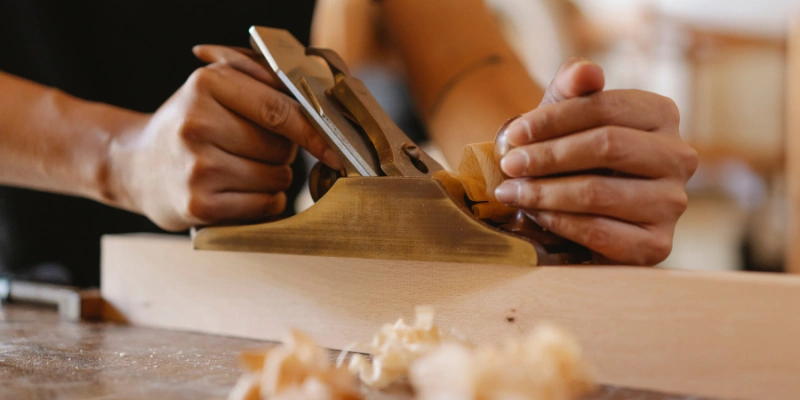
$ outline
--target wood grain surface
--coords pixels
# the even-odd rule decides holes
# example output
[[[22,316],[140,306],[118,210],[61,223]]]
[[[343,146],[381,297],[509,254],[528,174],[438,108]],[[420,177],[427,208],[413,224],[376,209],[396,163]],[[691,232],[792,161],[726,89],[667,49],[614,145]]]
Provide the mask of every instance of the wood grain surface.
[[[241,373],[237,355],[244,349],[267,349],[275,343],[200,334],[125,326],[108,323],[64,323],[53,309],[20,305],[0,306],[0,400],[36,399],[41,400],[82,400],[93,399],[116,400],[199,400],[224,399]],[[694,397],[674,395],[609,386],[604,386],[584,400],[699,400]],[[367,398],[371,400],[411,400],[409,389],[401,387],[391,393],[368,392]],[[337,356],[339,352],[331,352],[331,357]]]
[[[482,219],[489,219],[501,221],[507,221],[516,213],[516,209],[505,206],[495,198],[494,191],[505,179],[494,155],[494,142],[484,142],[466,145],[458,169],[459,175],[467,195],[471,201],[478,203],[472,206],[472,210],[476,217]]]
[[[325,347],[340,348],[354,341],[366,341],[383,324],[402,316],[410,317],[415,305],[432,305],[438,310],[438,321],[444,329],[457,329],[475,343],[495,342],[506,336],[528,331],[540,321],[549,320],[577,335],[603,383],[668,392],[746,399],[786,399],[800,392],[800,346],[791,339],[800,335],[796,305],[800,303],[800,278],[750,273],[701,273],[625,267],[527,267],[313,257],[250,253],[192,251],[188,239],[143,235],[105,237],[103,243],[102,292],[112,311],[133,324],[273,340],[279,338],[290,327],[306,330]]]

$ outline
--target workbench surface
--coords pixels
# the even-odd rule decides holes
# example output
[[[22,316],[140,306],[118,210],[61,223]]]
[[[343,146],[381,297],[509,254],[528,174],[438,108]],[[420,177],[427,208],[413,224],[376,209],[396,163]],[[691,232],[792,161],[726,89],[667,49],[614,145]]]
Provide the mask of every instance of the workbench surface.
[[[238,354],[245,349],[263,349],[275,344],[265,342],[208,335],[124,326],[105,323],[69,323],[60,321],[54,309],[15,304],[2,306],[0,310],[0,399],[70,400],[75,399],[160,399],[164,400],[185,399],[224,399],[241,372],[238,365]],[[612,387],[603,387],[590,400],[688,400],[696,397],[678,396]],[[390,395],[370,395],[369,399],[412,399],[407,392]]]

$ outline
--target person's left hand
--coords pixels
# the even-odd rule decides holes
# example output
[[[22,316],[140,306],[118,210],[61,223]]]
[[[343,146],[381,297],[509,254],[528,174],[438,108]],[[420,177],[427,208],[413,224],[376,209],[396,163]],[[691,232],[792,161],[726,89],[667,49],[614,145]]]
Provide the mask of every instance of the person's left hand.
[[[545,229],[589,248],[598,262],[637,265],[653,265],[664,260],[671,252],[675,224],[688,205],[685,183],[693,175],[698,163],[697,152],[682,141],[679,131],[679,112],[673,100],[656,94],[635,90],[602,91],[604,84],[603,71],[597,65],[583,59],[573,59],[563,65],[550,85],[540,106],[516,119],[506,130],[507,140],[515,147],[501,161],[502,170],[511,178],[498,187],[495,193],[498,200],[510,206],[524,209],[530,217]],[[611,174],[586,173],[598,169],[611,170]]]

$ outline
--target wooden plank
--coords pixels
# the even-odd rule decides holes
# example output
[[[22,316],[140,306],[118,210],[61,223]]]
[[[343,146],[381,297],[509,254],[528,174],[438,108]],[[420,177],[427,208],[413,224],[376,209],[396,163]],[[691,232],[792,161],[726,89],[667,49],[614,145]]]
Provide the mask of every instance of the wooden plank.
[[[800,15],[793,21],[790,32],[787,73],[788,84],[787,89],[787,113],[786,156],[786,171],[788,194],[789,192],[786,246],[786,260],[787,272],[800,274]]]
[[[527,331],[542,319],[555,322],[577,335],[603,383],[670,392],[729,398],[786,399],[800,393],[800,345],[793,339],[800,336],[800,319],[795,308],[800,302],[800,277],[749,273],[707,273],[623,267],[530,267],[314,257],[251,253],[192,251],[188,239],[153,235],[108,236],[103,239],[102,294],[108,305],[107,316],[115,313],[133,324],[271,340],[277,340],[289,326],[306,330],[326,347],[339,348],[358,340],[367,342],[380,326],[401,316],[410,317],[416,305],[427,304],[437,308],[440,327],[456,328],[474,342],[496,342],[504,336]]]

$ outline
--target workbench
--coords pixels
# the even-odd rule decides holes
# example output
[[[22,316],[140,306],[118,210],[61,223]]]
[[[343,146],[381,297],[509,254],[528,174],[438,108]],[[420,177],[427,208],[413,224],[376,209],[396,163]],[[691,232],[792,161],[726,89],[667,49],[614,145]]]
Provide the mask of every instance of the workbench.
[[[78,323],[62,322],[54,309],[31,305],[7,304],[0,311],[0,399],[57,399],[61,400],[82,399],[224,399],[241,372],[238,363],[238,354],[244,349],[263,349],[276,344],[267,342],[193,333],[136,327],[107,323]],[[685,400],[698,398],[603,386],[590,400]],[[372,394],[367,398],[376,400],[387,399],[399,400],[411,399],[410,393]]]

